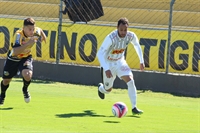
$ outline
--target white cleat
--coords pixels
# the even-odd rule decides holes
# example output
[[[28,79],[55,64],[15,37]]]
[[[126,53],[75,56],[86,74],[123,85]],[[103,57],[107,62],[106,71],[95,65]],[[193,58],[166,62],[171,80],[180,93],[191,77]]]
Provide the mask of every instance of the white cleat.
[[[24,101],[27,103],[29,103],[31,99],[31,97],[27,98],[24,98]]]
[[[24,92],[23,93],[24,97],[24,101],[27,103],[29,103],[31,99],[31,97],[28,91]]]

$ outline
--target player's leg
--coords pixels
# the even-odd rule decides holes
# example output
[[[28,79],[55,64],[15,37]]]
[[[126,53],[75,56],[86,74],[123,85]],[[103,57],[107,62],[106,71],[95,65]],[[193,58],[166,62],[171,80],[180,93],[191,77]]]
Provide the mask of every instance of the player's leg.
[[[21,60],[19,69],[21,72],[23,79],[23,85],[22,90],[24,97],[24,101],[27,103],[29,103],[31,99],[30,92],[29,94],[28,88],[31,82],[33,71],[32,73],[33,68],[32,63],[32,57],[30,56],[26,58]]]
[[[133,115],[138,114],[142,114],[143,112],[144,111],[140,110],[136,107],[137,97],[137,91],[134,81],[133,76],[127,75],[123,76],[120,78],[123,79],[126,83],[128,87],[128,93],[132,106],[132,111]]]
[[[104,70],[103,69],[102,67],[101,69],[101,73],[102,83],[99,83],[98,88],[98,94],[101,99],[104,99],[105,98],[105,94],[109,94],[107,93],[111,92],[113,85],[114,79],[115,81],[116,75],[113,73],[112,72],[113,77],[109,78],[107,78]]]
[[[100,71],[100,72],[102,83],[99,83],[98,86],[98,96],[102,99],[106,98],[105,97],[105,94],[103,93],[105,89],[104,90],[103,81],[103,68],[101,66]],[[103,89],[103,90],[102,91],[102,89]]]
[[[3,79],[1,82],[1,88],[0,101],[0,105],[3,105],[4,103],[4,102],[6,95],[6,90],[8,89],[10,81],[12,80],[10,79]]]
[[[4,103],[5,98],[6,96],[6,92],[12,79],[12,77],[16,75],[18,68],[18,66],[19,62],[12,61],[8,59],[5,61],[3,72],[3,80],[1,82],[1,86],[0,101],[0,105],[3,105]]]
[[[133,77],[132,71],[131,70],[127,64],[128,63],[124,63],[120,66],[119,67],[118,76],[126,82],[128,89],[128,93],[132,106],[132,111],[133,115],[138,114],[142,114],[143,112],[143,111],[138,109],[136,105],[137,99],[137,91]]]

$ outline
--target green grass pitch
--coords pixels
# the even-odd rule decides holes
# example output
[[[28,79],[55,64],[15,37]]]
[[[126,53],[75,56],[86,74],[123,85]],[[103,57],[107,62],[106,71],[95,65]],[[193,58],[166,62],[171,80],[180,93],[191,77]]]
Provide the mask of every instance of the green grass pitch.
[[[25,103],[23,99],[22,90],[21,92],[22,83],[21,79],[15,78],[11,83],[7,93],[4,106],[0,106],[0,133],[80,133],[154,133],[200,133],[200,98],[182,97],[164,93],[158,93],[147,91],[146,92],[138,91],[138,100],[137,104],[140,109],[144,110],[144,114],[140,116],[132,116],[131,111],[131,105],[128,97],[127,90],[115,89],[109,94],[107,95],[105,101],[98,98],[96,86],[88,86],[68,84],[55,82],[38,81],[33,81],[29,88],[32,98],[30,103]],[[122,118],[117,118],[112,115],[111,108],[113,104],[118,101],[121,101],[127,104],[129,110],[126,116]]]

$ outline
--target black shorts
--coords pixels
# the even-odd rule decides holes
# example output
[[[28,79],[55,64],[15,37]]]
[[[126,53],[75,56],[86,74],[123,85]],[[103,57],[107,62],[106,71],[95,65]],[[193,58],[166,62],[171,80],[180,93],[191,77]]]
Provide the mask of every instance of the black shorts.
[[[32,59],[33,61],[31,54],[30,56],[23,58],[19,61],[14,61],[7,58],[4,64],[3,74],[3,78],[5,79],[9,79],[15,76],[19,70],[20,72],[24,69],[28,69],[32,71],[33,70]]]

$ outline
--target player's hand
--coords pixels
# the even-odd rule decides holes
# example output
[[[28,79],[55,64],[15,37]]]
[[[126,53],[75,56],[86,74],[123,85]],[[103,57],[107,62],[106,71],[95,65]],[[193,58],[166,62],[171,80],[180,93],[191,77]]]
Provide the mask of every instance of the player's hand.
[[[108,78],[114,77],[113,76],[110,70],[106,70],[108,71],[105,71],[107,79]]]
[[[140,70],[143,71],[145,67],[144,63],[141,63],[140,66]]]
[[[31,48],[37,41],[38,40],[34,37],[29,37],[29,41],[25,43],[27,45],[25,46]]]
[[[31,45],[35,43],[36,41],[37,43],[37,39],[34,37],[29,37],[29,41],[27,43]]]

